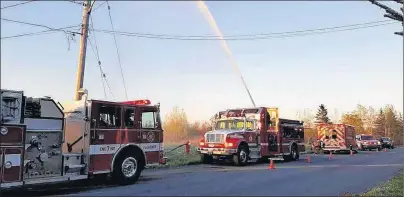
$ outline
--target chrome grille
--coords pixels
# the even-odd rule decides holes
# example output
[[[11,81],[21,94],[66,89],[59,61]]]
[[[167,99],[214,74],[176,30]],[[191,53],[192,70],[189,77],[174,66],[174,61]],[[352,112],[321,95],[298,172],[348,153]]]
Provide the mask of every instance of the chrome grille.
[[[224,134],[207,134],[206,137],[206,142],[211,143],[223,143],[224,141]]]

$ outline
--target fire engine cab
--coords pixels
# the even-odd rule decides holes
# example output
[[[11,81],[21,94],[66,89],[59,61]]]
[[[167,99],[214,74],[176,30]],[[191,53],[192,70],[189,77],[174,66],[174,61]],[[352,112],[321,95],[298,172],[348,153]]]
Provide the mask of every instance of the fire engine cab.
[[[163,155],[163,135],[160,118],[159,105],[150,105],[150,100],[142,100],[122,102],[114,102],[95,100],[87,100],[86,90],[82,100],[61,104],[48,97],[40,98],[25,97],[23,91],[14,91],[1,89],[1,100],[0,165],[0,189],[18,186],[85,179],[98,174],[109,174],[120,183],[127,184],[136,182],[145,166],[164,164],[166,159]]]
[[[304,131],[303,122],[295,120],[284,119],[278,118],[278,108],[272,108],[261,107],[257,108],[230,109],[216,113],[213,123],[214,129],[204,134],[204,138],[200,140],[198,150],[201,155],[201,159],[203,163],[211,163],[215,160],[220,159],[224,159],[232,161],[237,165],[243,166],[251,162],[255,162],[260,159],[274,158],[272,159],[280,158],[286,160],[295,160],[299,159],[299,153],[305,151],[304,140]]]

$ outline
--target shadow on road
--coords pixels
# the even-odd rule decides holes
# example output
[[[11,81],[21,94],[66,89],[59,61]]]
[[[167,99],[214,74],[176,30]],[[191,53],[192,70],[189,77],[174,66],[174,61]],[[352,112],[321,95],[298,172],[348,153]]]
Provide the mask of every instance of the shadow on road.
[[[103,188],[107,188],[116,187],[120,186],[107,179],[105,177],[101,178],[96,178],[92,179],[75,181],[71,182],[63,183],[57,183],[50,185],[32,186],[28,186],[11,190],[0,191],[0,196],[5,197],[24,196],[34,197],[45,196],[60,195],[64,195],[76,193],[91,190]],[[141,177],[136,184],[139,184],[159,179],[160,178]]]

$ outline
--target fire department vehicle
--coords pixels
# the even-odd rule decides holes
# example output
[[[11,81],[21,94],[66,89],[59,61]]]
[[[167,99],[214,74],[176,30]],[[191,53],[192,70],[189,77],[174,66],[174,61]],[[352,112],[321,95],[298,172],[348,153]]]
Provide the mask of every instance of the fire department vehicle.
[[[332,152],[346,152],[351,150],[357,153],[357,145],[355,139],[356,134],[355,127],[350,125],[344,124],[327,124],[323,123],[317,125],[318,139],[320,140],[322,148],[325,153]]]
[[[358,146],[360,150],[369,150],[376,149],[380,151],[382,146],[381,142],[371,135],[361,134],[360,135],[356,135],[356,140],[357,146]]]
[[[163,135],[159,112],[159,105],[150,105],[150,100],[141,100],[122,102],[112,102],[96,100],[87,100],[86,90],[82,100],[67,103],[63,105],[48,97],[42,98],[36,98],[26,97],[22,91],[1,90],[0,170],[0,189],[27,185],[86,179],[98,174],[108,174],[121,183],[126,184],[133,183],[137,181],[142,171],[146,166],[164,164],[166,159],[163,155]]]
[[[216,160],[221,159],[229,160],[240,166],[263,159],[273,158],[274,159],[295,160],[299,159],[299,153],[305,151],[304,140],[304,131],[303,122],[292,120],[278,118],[278,108],[273,108],[259,107],[257,108],[229,109],[225,111],[218,112],[215,116],[214,122],[214,129],[204,134],[204,138],[200,140],[198,149],[203,163],[211,163]]]

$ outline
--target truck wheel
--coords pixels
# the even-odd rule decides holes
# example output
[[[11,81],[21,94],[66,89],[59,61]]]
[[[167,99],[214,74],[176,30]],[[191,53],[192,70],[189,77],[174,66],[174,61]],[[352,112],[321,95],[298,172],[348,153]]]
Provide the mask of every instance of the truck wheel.
[[[121,155],[116,161],[114,165],[114,169],[112,175],[115,180],[116,181],[120,184],[126,185],[135,183],[139,178],[143,167],[140,164],[139,160],[140,156],[136,155]]]
[[[206,164],[212,164],[213,162],[213,157],[211,155],[201,154],[201,163]]]
[[[241,166],[245,166],[248,162],[248,149],[244,146],[240,146],[237,151],[236,155],[233,155],[233,161],[236,165]]]

